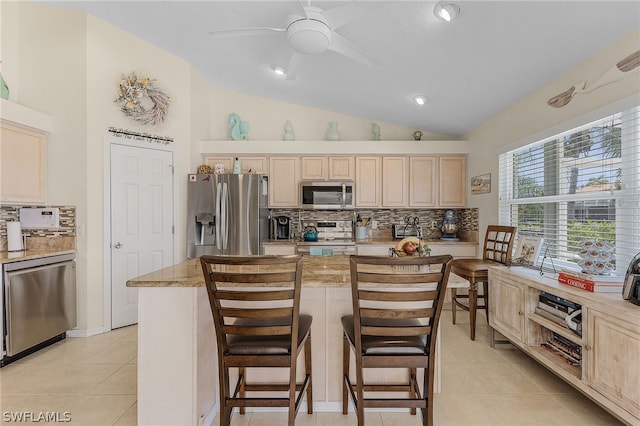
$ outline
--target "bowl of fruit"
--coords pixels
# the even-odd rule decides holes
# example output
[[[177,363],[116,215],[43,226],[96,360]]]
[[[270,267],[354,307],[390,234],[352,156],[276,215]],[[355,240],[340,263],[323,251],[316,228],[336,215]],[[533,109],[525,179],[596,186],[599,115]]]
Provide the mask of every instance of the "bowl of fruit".
[[[394,248],[394,254],[401,257],[404,256],[424,256],[429,255],[430,249],[428,245],[422,240],[416,237],[407,237],[399,241]]]

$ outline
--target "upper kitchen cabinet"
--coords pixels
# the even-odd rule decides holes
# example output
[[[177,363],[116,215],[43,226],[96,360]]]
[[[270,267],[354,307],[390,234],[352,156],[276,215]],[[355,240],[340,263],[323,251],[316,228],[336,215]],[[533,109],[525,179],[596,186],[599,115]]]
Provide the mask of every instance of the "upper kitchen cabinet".
[[[300,159],[296,156],[285,156],[281,157],[269,157],[269,167],[270,171],[269,178],[269,203],[270,207],[299,207],[299,198],[300,164]]]
[[[409,157],[409,207],[436,207],[437,181],[437,158],[432,156]]]
[[[303,156],[301,159],[301,180],[326,180],[328,176],[328,158],[323,156],[313,156],[309,157]]]
[[[407,182],[406,171],[407,157],[382,157],[382,207],[406,207],[407,203]]]
[[[329,180],[344,180],[353,181],[355,178],[355,158],[352,156],[328,156],[329,176]]]
[[[51,117],[33,109],[4,99],[0,99],[0,203],[7,204],[13,203],[20,204],[46,204],[46,199],[47,133],[53,129],[53,122]]]
[[[368,156],[366,157],[356,157],[355,162],[355,179],[356,185],[355,189],[356,197],[356,207],[379,207],[381,203],[382,193],[382,182],[381,157],[377,156]]]
[[[247,173],[268,174],[269,166],[268,158],[263,156],[245,156],[243,157],[238,157],[239,159],[242,173]],[[235,157],[227,156],[222,157],[206,156],[204,158],[204,163],[215,169],[215,164],[223,164],[226,173],[232,173],[234,164]]]
[[[438,157],[438,205],[441,207],[466,207],[466,156],[462,155],[456,155],[454,156],[442,156]]]
[[[46,135],[41,132],[2,122],[0,140],[0,201],[4,203],[33,204],[46,204]]]
[[[354,180],[355,175],[354,168],[355,160],[353,156],[303,156],[301,159],[301,176],[302,180],[341,180],[350,181]]]

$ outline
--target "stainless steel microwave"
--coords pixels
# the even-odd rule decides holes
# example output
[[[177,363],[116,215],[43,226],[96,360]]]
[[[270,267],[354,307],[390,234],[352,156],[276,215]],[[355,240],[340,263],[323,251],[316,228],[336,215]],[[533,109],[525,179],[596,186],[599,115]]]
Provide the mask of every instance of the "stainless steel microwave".
[[[318,182],[304,181],[300,183],[300,200],[301,208],[306,209],[350,209],[354,208],[355,203],[354,182],[350,181],[336,182],[338,181],[324,181]]]

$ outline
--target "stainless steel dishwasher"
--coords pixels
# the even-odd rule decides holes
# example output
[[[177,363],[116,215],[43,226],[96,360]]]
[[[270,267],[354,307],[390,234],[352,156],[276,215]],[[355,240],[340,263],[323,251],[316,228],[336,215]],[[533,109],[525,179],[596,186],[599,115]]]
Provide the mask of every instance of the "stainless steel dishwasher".
[[[65,337],[68,330],[76,326],[77,321],[76,308],[76,283],[75,254],[63,254],[4,264],[2,278],[3,296],[3,317],[4,321],[3,340],[3,357],[0,365],[4,365],[12,361]]]

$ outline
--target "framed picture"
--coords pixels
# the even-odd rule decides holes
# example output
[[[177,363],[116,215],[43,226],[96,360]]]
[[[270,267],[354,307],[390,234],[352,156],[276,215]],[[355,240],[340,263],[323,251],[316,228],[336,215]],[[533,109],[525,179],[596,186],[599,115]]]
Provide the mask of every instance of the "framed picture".
[[[543,238],[534,236],[520,235],[517,240],[515,252],[512,258],[512,262],[513,264],[529,266],[535,266],[540,253],[543,241]]]
[[[487,193],[491,193],[491,173],[481,175],[472,177],[471,180],[471,194],[473,195]]]

